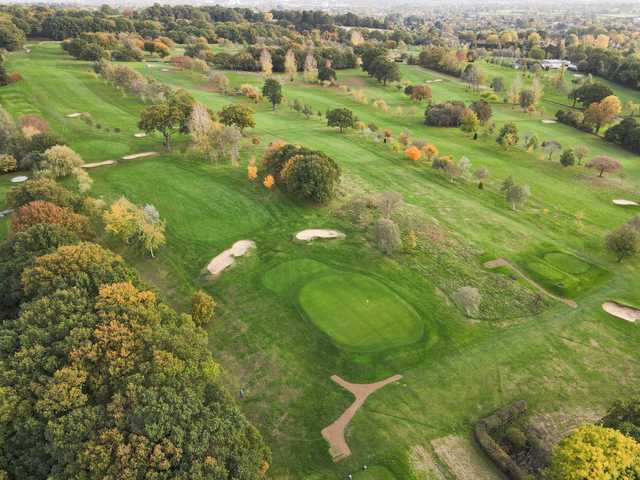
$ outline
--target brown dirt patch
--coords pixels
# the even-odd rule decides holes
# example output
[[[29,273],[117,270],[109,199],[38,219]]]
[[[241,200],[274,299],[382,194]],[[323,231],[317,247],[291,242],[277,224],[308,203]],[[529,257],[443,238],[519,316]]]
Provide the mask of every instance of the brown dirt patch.
[[[336,383],[353,394],[355,396],[355,400],[343,413],[339,418],[321,431],[321,433],[330,446],[330,453],[335,463],[351,455],[351,451],[344,437],[344,431],[355,414],[365,402],[368,396],[388,384],[397,381],[402,378],[402,375],[397,374],[381,381],[368,384],[354,384],[346,381],[335,374],[330,378]]]
[[[444,480],[444,476],[440,471],[430,451],[422,445],[414,445],[410,451],[409,458],[412,466],[417,473],[421,474],[420,478],[424,478],[426,480]]]

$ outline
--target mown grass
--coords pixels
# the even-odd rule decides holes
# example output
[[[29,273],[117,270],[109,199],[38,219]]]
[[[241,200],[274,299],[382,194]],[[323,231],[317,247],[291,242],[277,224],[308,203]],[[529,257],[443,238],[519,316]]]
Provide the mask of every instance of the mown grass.
[[[451,433],[468,434],[472,422],[504,403],[524,397],[535,411],[602,406],[627,393],[640,379],[640,365],[636,359],[640,341],[637,326],[607,316],[599,307],[605,299],[622,298],[638,305],[638,260],[618,264],[603,250],[604,233],[628,220],[632,213],[611,204],[611,199],[632,195],[640,177],[638,158],[591,135],[560,125],[549,125],[502,104],[494,104],[495,122],[516,121],[521,130],[535,132],[543,139],[555,138],[566,146],[586,143],[594,154],[609,154],[621,160],[626,174],[601,181],[581,167],[567,168],[518,149],[503,152],[491,138],[473,141],[457,130],[424,127],[420,105],[415,115],[396,116],[356,102],[339,89],[305,85],[299,80],[283,84],[286,97],[304,100],[318,110],[340,106],[352,108],[360,118],[399,133],[405,128],[455,157],[468,156],[475,167],[486,166],[492,173],[486,189],[480,191],[472,181],[449,182],[423,162],[414,165],[388,148],[352,131],[341,136],[317,117],[307,120],[283,106],[273,113],[267,104],[254,105],[261,147],[243,146],[241,167],[211,164],[186,150],[187,139],[179,138],[173,153],[92,170],[93,194],[110,201],[124,194],[137,203],[154,203],[167,223],[167,244],[154,261],[113,243],[169,301],[186,310],[191,292],[202,286],[215,296],[219,308],[209,334],[210,349],[225,368],[224,379],[233,394],[241,387],[247,391],[241,405],[263,433],[275,452],[271,478],[336,478],[367,465],[387,465],[390,444],[395,461],[405,464],[408,448]],[[0,103],[14,115],[36,111],[88,161],[118,158],[125,154],[161,148],[158,136],[135,139],[137,117],[144,105],[93,75],[89,63],[70,60],[56,44],[37,44],[29,54],[11,54],[9,68],[22,74],[25,80],[0,89]],[[342,350],[299,311],[297,290],[327,270],[363,275],[389,287],[416,311],[425,333],[423,342],[382,352],[362,353]],[[592,267],[578,275],[566,259],[551,258],[552,265],[573,276],[589,276],[595,265],[609,276],[592,278],[578,296],[578,309],[550,302],[536,315],[522,303],[517,321],[475,321],[464,317],[459,308],[435,293],[436,287],[446,293],[471,280],[482,287],[490,312],[514,313],[512,299],[500,296],[519,291],[526,300],[525,287],[495,288],[509,278],[483,269],[482,262],[501,256],[515,259],[521,267],[530,261],[547,261],[549,251],[573,255]],[[245,162],[276,137],[325,151],[339,163],[344,173],[338,201],[323,207],[298,205],[276,190],[268,191],[246,179]],[[416,250],[405,249],[388,258],[374,248],[369,232],[336,211],[350,198],[390,190],[400,192],[414,217],[401,210],[399,221],[425,220],[429,225]],[[328,379],[335,372],[352,381],[373,381],[398,372],[405,378],[373,395],[354,419],[347,436],[354,456],[334,466],[319,432],[352,402],[352,397]],[[245,99],[213,93],[201,76],[191,72],[163,71],[136,64],[145,74],[186,89],[213,109]],[[244,238],[256,241],[256,250],[214,281],[202,272],[208,261],[235,241]],[[392,106],[412,107],[408,99],[393,86],[382,87],[357,70],[339,71],[339,81],[365,90],[370,98],[383,98]],[[511,211],[499,191],[499,183],[508,175],[532,187],[532,200],[518,212]],[[347,237],[339,241],[302,243],[291,240],[296,231],[311,227],[340,229]],[[458,98],[469,101],[479,96],[448,77],[432,85],[436,101]],[[403,75],[415,82],[444,76],[416,67],[402,66]],[[263,82],[259,75],[229,73],[233,84]],[[64,115],[76,111],[92,113],[94,127]],[[336,314],[348,315],[351,307],[345,299],[343,307],[333,303]],[[0,189],[9,185],[3,176]]]

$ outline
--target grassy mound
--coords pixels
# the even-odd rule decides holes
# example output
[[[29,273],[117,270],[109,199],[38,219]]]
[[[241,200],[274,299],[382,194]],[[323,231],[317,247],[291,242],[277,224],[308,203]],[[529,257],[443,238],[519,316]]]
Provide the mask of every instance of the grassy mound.
[[[309,259],[298,259],[286,262],[279,265],[265,273],[262,279],[263,285],[268,289],[280,295],[284,296],[298,285],[300,285],[321,275],[331,271],[330,267],[315,260]]]
[[[380,282],[359,274],[325,275],[306,284],[299,293],[299,303],[306,315],[339,346],[347,350],[374,352],[419,341],[423,333],[423,325],[417,313],[403,300]]]

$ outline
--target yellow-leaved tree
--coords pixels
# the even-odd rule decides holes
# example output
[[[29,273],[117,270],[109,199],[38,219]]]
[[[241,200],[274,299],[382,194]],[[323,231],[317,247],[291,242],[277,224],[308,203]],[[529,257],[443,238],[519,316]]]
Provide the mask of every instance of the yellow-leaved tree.
[[[563,439],[554,451],[551,464],[547,473],[550,480],[629,480],[640,478],[640,444],[633,439],[626,436],[617,430],[593,425],[587,425],[578,429]]]

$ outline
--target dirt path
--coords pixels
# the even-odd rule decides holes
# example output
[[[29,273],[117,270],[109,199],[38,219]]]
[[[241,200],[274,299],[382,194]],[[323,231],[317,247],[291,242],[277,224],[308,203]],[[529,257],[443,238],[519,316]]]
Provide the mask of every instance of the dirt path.
[[[577,303],[573,300],[560,297],[548,291],[527,275],[515,265],[505,258],[498,258],[498,259],[486,262],[483,267],[490,269],[493,269],[501,267],[507,267],[511,269],[542,293],[547,296],[563,303],[573,308],[577,308]]]
[[[351,451],[344,437],[344,431],[353,417],[371,394],[388,384],[397,381],[402,378],[402,375],[397,374],[381,381],[369,384],[354,384],[346,381],[335,374],[330,378],[336,383],[353,394],[355,396],[355,400],[343,413],[339,418],[321,431],[321,433],[330,446],[330,453],[334,461],[337,462],[349,456]]]

